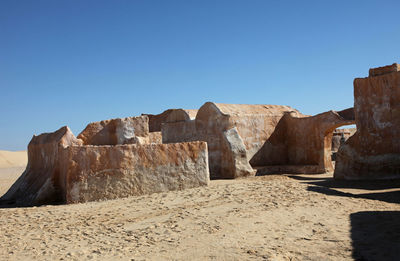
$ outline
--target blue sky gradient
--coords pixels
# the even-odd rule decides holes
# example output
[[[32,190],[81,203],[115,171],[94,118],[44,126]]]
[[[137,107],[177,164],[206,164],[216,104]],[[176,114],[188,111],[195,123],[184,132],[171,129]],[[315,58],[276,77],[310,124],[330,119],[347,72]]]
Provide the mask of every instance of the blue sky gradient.
[[[90,122],[119,117],[135,116],[144,113],[159,113],[169,108],[197,109],[207,101],[226,103],[289,105],[306,114],[315,114],[329,110],[340,110],[353,106],[353,78],[367,76],[369,68],[400,62],[400,26],[399,19],[400,1],[238,1],[234,0],[192,1],[188,0],[176,1],[130,1],[72,0],[46,1],[2,0],[0,4],[0,150],[24,150],[33,134],[54,131],[67,124],[76,135]]]

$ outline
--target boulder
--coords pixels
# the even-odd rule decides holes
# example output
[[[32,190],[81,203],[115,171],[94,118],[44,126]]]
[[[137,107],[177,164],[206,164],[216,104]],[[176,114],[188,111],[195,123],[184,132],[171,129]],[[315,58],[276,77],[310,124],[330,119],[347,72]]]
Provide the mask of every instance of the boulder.
[[[354,98],[355,120],[357,128],[356,133],[347,140],[338,150],[334,177],[338,179],[375,179],[400,178],[400,67],[397,63],[393,65],[370,69],[368,78],[358,78],[354,80]]]

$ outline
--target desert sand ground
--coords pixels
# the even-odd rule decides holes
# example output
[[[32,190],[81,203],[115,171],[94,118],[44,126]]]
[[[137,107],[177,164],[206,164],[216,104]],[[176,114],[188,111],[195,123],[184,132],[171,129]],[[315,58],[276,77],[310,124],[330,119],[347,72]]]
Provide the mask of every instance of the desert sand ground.
[[[15,151],[17,152],[0,150],[0,168],[22,167],[26,166],[27,160],[27,151]]]
[[[92,203],[24,208],[0,208],[0,260],[207,260],[400,260],[400,181],[372,181],[356,182],[334,181],[330,175],[273,175],[245,179],[211,181],[210,186],[180,191]],[[1,196],[22,172],[24,168],[1,168],[0,173]]]

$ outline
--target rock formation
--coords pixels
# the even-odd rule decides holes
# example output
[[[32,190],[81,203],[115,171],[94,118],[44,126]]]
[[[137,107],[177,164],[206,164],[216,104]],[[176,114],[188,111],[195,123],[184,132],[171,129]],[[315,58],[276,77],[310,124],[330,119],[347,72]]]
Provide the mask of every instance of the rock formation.
[[[189,141],[206,141],[208,145],[210,173],[212,178],[234,178],[254,175],[255,172],[249,163],[251,159],[273,132],[276,126],[284,114],[291,111],[298,115],[299,113],[291,107],[275,105],[252,105],[230,104],[221,104],[206,102],[199,110],[194,120],[188,119],[184,121],[174,122],[167,122],[162,125],[162,135],[163,143],[169,143]]]
[[[356,133],[347,140],[339,149],[337,156],[335,172],[334,177],[338,179],[373,179],[396,178],[400,178],[400,65],[394,63],[393,65],[370,69],[368,78],[358,78],[354,80],[354,98],[355,120],[357,128]]]
[[[332,161],[335,161],[336,159],[336,154],[340,146],[351,136],[355,133],[356,129],[354,128],[346,128],[342,129],[338,129],[334,130],[332,138],[332,143],[331,147],[332,155]]]
[[[144,114],[138,117],[119,118],[90,123],[76,138],[68,128],[64,127],[55,132],[34,136],[28,147],[28,165],[24,173],[3,197],[0,201],[22,205],[37,205],[57,202],[72,203],[116,198],[207,185],[211,174],[211,178],[235,178],[255,175],[254,166],[259,174],[278,173],[322,173],[332,171],[331,150],[333,132],[338,126],[354,124],[354,112],[352,108],[338,112],[330,111],[313,116],[307,116],[288,106],[263,105],[223,104],[207,102],[198,110],[169,109],[158,115]],[[352,178],[385,170],[387,175],[398,174],[397,170],[400,147],[395,140],[400,123],[396,117],[400,108],[397,104],[400,94],[396,88],[400,85],[398,65],[370,71],[371,77],[364,79],[356,79],[355,84],[357,132],[339,150],[339,168],[334,177]]]
[[[332,111],[325,112],[314,116],[308,116],[297,113],[286,113],[277,126],[274,132],[257,153],[250,162],[255,167],[258,169],[258,174],[287,173],[322,173],[334,171],[331,159],[331,153],[332,133],[338,127],[344,125],[349,125],[354,123],[354,113],[352,108],[338,112]]]
[[[25,171],[11,187],[5,195],[1,198],[1,202],[6,203],[15,203],[24,206],[45,204],[62,202],[63,196],[64,178],[60,174],[63,166],[59,166],[60,158],[60,154],[64,148],[74,145],[82,145],[82,141],[75,138],[75,137],[68,127],[61,127],[58,131],[51,133],[46,133],[33,137],[28,146],[28,163]]]
[[[61,174],[66,178],[65,199],[65,203],[74,203],[141,195],[157,192],[164,192],[172,190],[179,190],[201,186],[208,185],[209,181],[207,146],[206,142],[191,142],[189,143],[163,144],[148,144],[142,145],[136,144],[112,146],[73,146],[63,149],[61,164],[63,168]]]
[[[37,205],[55,203],[72,203],[107,199],[189,188],[208,184],[209,178],[207,146],[206,142],[196,142],[173,144],[143,144],[136,142],[136,138],[141,137],[146,141],[150,141],[150,136],[146,136],[147,117],[139,117],[104,121],[90,124],[79,136],[84,140],[76,139],[68,127],[64,127],[53,133],[46,133],[38,136],[34,136],[28,147],[28,164],[26,170],[1,199],[0,204],[15,204],[21,206]],[[119,145],[126,143],[137,143],[133,144]],[[143,136],[134,135],[139,134]]]
[[[149,131],[152,132],[160,132],[162,124],[166,122],[170,122],[185,121],[189,120],[194,119],[197,113],[197,110],[172,109],[169,109],[157,115],[151,114],[142,114],[142,116],[147,116],[149,119]]]
[[[79,134],[77,138],[82,140],[84,145],[110,145],[125,144],[148,143],[149,128],[148,117],[146,116],[142,116],[138,117],[118,118],[117,119],[105,120],[99,122],[95,122],[88,124],[86,128]]]

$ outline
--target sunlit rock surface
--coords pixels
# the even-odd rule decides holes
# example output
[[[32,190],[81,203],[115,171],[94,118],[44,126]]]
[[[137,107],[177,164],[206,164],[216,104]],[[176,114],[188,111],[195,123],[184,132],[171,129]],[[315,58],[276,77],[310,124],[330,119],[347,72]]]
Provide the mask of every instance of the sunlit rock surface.
[[[190,143],[130,145],[104,146],[72,146],[64,149],[60,163],[63,167],[62,176],[66,178],[65,203],[74,203],[142,195],[157,192],[164,192],[172,190],[179,190],[208,185],[209,181],[207,146],[206,142],[190,142]]]
[[[369,179],[400,178],[400,67],[397,63],[393,65],[370,69],[369,77],[365,78],[358,78],[354,80],[354,99],[355,118],[357,129],[356,133],[345,142],[340,148],[337,154],[336,166],[335,170],[334,177],[340,179]]]
[[[219,104],[219,103],[206,102],[199,110],[194,120],[188,119],[184,121],[172,122],[167,122],[162,125],[162,133],[163,143],[168,143],[199,140],[208,142],[210,174],[212,178],[233,178],[256,175],[249,162],[274,131],[277,124],[286,112],[290,112],[299,113],[290,106],[270,105]]]
[[[354,122],[354,113],[352,108],[350,108],[339,112],[333,111],[326,112],[312,116],[302,115],[298,113],[286,113],[282,118],[271,136],[253,158],[250,163],[258,169],[258,174],[287,173],[323,173],[333,171],[333,165],[331,159],[331,148],[333,131],[339,126],[353,124]]]

